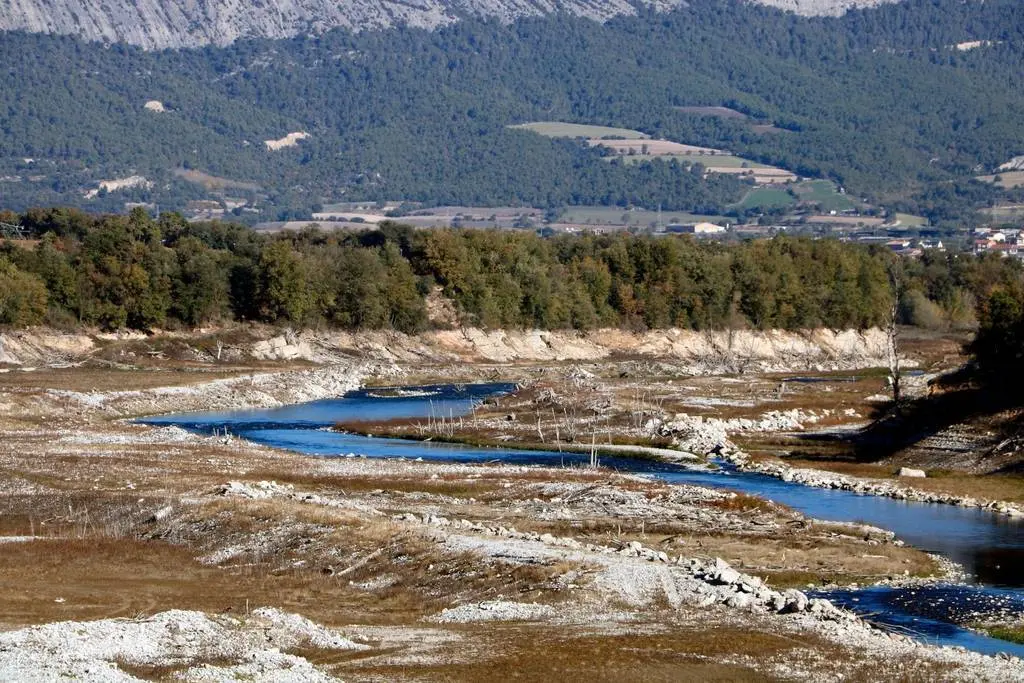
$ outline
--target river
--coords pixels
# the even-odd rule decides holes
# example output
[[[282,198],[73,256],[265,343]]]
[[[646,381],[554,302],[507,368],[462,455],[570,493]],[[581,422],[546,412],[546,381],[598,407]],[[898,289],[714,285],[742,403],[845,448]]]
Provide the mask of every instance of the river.
[[[780,502],[816,519],[861,522],[891,530],[911,546],[941,554],[962,565],[971,576],[969,583],[905,588],[876,587],[859,590],[837,590],[814,593],[868,617],[931,643],[961,646],[988,654],[1004,652],[1024,657],[1024,646],[993,639],[957,626],[975,616],[1024,614],[1024,523],[979,509],[904,501],[837,490],[813,488],[724,466],[716,471],[689,469],[683,466],[640,459],[601,457],[602,466],[652,476],[668,481],[741,491]],[[192,413],[152,417],[141,421],[147,424],[177,426],[199,433],[212,434],[225,432],[262,444],[318,456],[398,457],[449,462],[500,462],[554,466],[584,465],[588,455],[538,451],[475,447],[429,442],[363,437],[330,430],[339,421],[466,415],[477,401],[511,392],[514,384],[469,384],[359,390],[338,398],[271,409]]]

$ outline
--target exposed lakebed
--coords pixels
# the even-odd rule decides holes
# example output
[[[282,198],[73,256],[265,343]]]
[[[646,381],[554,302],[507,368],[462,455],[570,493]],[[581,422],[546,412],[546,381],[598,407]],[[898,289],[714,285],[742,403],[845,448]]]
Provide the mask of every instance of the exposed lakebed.
[[[654,476],[664,480],[734,490],[778,501],[816,519],[866,523],[894,531],[900,539],[918,548],[940,554],[962,565],[973,576],[970,584],[839,590],[817,593],[866,616],[932,643],[961,646],[984,653],[1004,652],[1024,657],[1024,646],[985,637],[955,625],[976,620],[1011,617],[1024,611],[1024,522],[979,509],[903,501],[845,491],[813,488],[758,474],[740,472],[727,466],[717,470],[702,470],[649,460],[602,456],[600,464],[615,469]],[[452,444],[366,437],[331,430],[337,422],[458,416],[468,413],[476,402],[511,392],[514,384],[468,384],[359,390],[338,398],[270,409],[176,414],[143,419],[144,424],[176,425],[201,434],[228,433],[257,443],[318,456],[398,457],[449,462],[500,462],[554,466],[579,466],[589,461],[586,454],[464,446]]]

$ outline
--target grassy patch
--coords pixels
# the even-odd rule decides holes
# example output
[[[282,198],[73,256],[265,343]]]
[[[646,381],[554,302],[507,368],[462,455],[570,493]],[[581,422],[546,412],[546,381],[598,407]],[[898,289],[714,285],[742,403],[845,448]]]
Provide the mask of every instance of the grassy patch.
[[[848,196],[840,193],[833,182],[826,180],[813,180],[799,183],[793,189],[800,201],[818,204],[825,211],[836,211],[853,210],[858,207],[858,203]]]
[[[1009,204],[993,207],[980,209],[980,212],[990,215],[994,221],[1016,224],[1024,219],[1024,204]]]
[[[997,626],[983,627],[982,630],[986,632],[989,636],[1013,643],[1024,644],[1024,626],[1002,626]]]
[[[726,119],[739,119],[744,120],[748,118],[745,114],[729,107],[719,106],[678,106],[673,108],[682,113],[700,116],[721,118]]]
[[[924,217],[911,214],[901,213],[896,213],[895,218],[902,226],[911,227],[923,227],[928,225],[929,223],[928,219]]]
[[[572,223],[588,225],[626,225],[644,227],[659,222],[663,224],[701,222],[714,222],[724,219],[720,216],[708,215],[699,215],[676,211],[672,212],[666,211],[661,212],[638,209],[625,209],[621,207],[579,206],[568,208],[560,217],[558,222]]]
[[[127,387],[137,390],[171,386],[179,386],[242,375],[242,370],[209,371],[193,372],[186,370],[124,370],[101,368],[70,368],[66,369],[40,369],[33,372],[15,372],[0,374],[0,389],[6,388],[105,392],[123,390]]]
[[[413,679],[488,682],[503,678],[527,681],[586,681],[593,683],[640,680],[655,683],[686,680],[698,681],[765,681],[764,674],[742,662],[767,657],[798,658],[810,647],[828,649],[832,658],[833,646],[812,636],[793,637],[750,629],[704,625],[690,629],[675,629],[667,633],[657,624],[632,624],[626,633],[602,633],[600,628],[584,631],[562,627],[503,624],[468,624],[460,633],[472,646],[474,656],[467,658],[452,657],[441,660],[434,658],[360,663],[353,671],[373,680]]]
[[[208,190],[229,190],[256,191],[260,189],[256,183],[243,182],[216,176],[193,169],[177,168],[173,170],[173,174],[190,182],[201,185]]]
[[[992,175],[978,176],[977,180],[990,183],[1000,187],[1010,189],[1024,186],[1024,171],[1007,171]]]
[[[734,155],[665,154],[660,155],[646,154],[637,154],[633,155],[606,156],[607,160],[621,159],[624,163],[631,164],[651,161],[660,159],[666,161],[675,160],[683,164],[692,165],[699,163],[708,168],[737,168],[766,169],[772,167]]]
[[[796,203],[796,200],[788,190],[782,188],[772,187],[763,187],[750,190],[735,206],[741,209],[764,208],[782,208],[791,206]]]
[[[631,139],[646,139],[650,136],[635,130],[622,128],[547,121],[549,122],[534,122],[509,126],[513,129],[526,130],[548,137],[599,138],[609,137]]]

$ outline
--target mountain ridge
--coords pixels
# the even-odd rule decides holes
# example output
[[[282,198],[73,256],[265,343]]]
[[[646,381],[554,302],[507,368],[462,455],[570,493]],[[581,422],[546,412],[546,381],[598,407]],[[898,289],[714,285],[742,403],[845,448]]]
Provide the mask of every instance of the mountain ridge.
[[[90,41],[109,43],[125,42],[149,50],[202,47],[208,45],[224,46],[245,38],[290,38],[298,35],[319,34],[337,27],[352,30],[377,30],[400,26],[433,29],[458,21],[460,17],[496,18],[505,22],[524,17],[562,13],[603,22],[617,16],[635,15],[640,7],[666,12],[686,0],[438,0],[354,0],[342,4],[334,0],[281,0],[258,4],[235,0],[211,0],[202,3],[189,0],[51,0],[11,0],[0,4],[0,31],[71,35]],[[755,0],[759,3],[805,15],[840,15],[853,8],[869,7],[897,0]]]

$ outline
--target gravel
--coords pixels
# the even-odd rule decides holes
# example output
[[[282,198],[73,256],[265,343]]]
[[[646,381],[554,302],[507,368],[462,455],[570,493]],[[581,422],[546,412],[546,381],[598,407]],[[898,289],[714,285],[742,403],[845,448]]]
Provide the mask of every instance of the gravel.
[[[427,620],[442,623],[464,623],[484,621],[534,621],[547,619],[555,616],[556,612],[552,606],[533,603],[523,603],[495,600],[472,604],[468,604],[446,609]]]
[[[280,650],[302,647],[339,651],[368,649],[336,632],[314,623],[303,617],[271,608],[259,608],[243,619],[222,616],[212,617],[197,611],[172,610],[141,619],[109,619],[86,622],[58,622],[0,634],[0,681],[50,681],[61,678],[77,678],[95,681],[116,681],[135,680],[116,665],[180,667],[186,680],[230,680],[238,673],[259,673],[261,680],[330,680],[302,658],[281,654]],[[230,662],[229,666],[210,666],[210,662]]]

